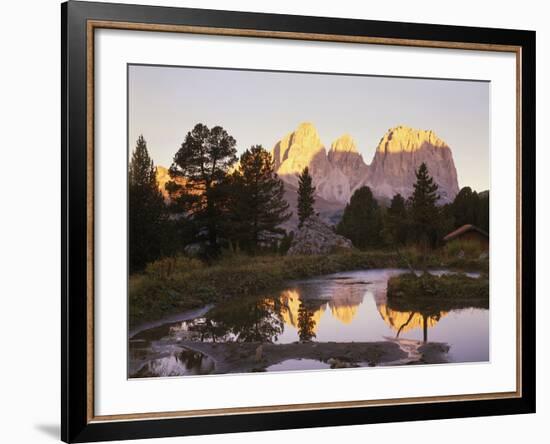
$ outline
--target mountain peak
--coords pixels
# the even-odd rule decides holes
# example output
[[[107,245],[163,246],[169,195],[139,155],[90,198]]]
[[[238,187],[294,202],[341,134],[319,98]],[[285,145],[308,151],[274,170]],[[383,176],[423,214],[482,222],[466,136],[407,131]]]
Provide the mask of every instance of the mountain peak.
[[[416,129],[403,125],[389,129],[380,141],[376,151],[388,153],[411,152],[417,151],[427,145],[436,148],[448,147],[448,145],[442,140],[431,130],[424,130]]]
[[[317,130],[313,123],[309,122],[301,122],[293,134],[291,145],[297,146],[303,149],[314,150],[318,151],[322,146],[322,144]]]
[[[407,126],[398,126],[387,131],[378,146],[373,160],[370,166],[370,174],[367,182],[378,195],[390,198],[398,192],[406,198],[412,193],[416,177],[415,172],[421,164],[425,163],[431,175],[439,187],[440,202],[444,203],[452,201],[459,190],[455,165],[450,147],[431,130],[422,130],[411,128]]]
[[[356,153],[358,153],[358,151],[354,140],[350,134],[345,133],[334,141],[331,146],[330,151],[331,152]]]
[[[271,151],[276,172],[284,181],[294,189],[298,187],[298,175],[308,166],[318,196],[327,202],[343,204],[347,203],[354,191],[363,186],[369,186],[377,198],[390,199],[398,192],[405,197],[411,196],[416,179],[415,172],[421,163],[426,163],[430,173],[438,185],[442,203],[450,202],[458,192],[458,184],[456,171],[450,147],[431,130],[421,130],[402,125],[389,129],[381,140],[370,165],[365,162],[351,134],[344,134],[333,141],[328,152],[323,144],[315,127],[312,122],[302,122],[296,129],[279,140]]]
[[[299,173],[315,159],[326,157],[326,153],[325,148],[321,141],[316,128],[311,122],[302,122],[297,129],[284,137],[275,145],[272,151],[275,166],[278,170],[278,174],[295,174]]]

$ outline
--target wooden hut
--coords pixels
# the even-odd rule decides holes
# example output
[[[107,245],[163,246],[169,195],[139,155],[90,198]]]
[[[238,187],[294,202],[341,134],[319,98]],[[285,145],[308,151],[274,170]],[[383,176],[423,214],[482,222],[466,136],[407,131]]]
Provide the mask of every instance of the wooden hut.
[[[489,251],[489,234],[485,231],[471,224],[466,224],[446,235],[443,239],[446,244],[453,241],[477,242],[480,246],[483,251]]]

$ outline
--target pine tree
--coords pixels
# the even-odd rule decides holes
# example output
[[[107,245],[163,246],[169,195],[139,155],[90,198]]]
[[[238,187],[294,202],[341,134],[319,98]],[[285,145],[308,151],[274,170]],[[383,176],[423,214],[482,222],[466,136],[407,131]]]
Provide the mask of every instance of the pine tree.
[[[452,211],[456,228],[460,227],[466,224],[479,225],[479,195],[469,187],[463,187],[456,196],[452,205]]]
[[[416,241],[424,245],[436,246],[438,240],[438,236],[440,224],[440,213],[436,204],[439,199],[438,186],[429,174],[426,164],[422,163],[416,172],[416,182],[414,185],[414,192],[410,198],[411,218],[413,232],[416,238]]]
[[[385,222],[385,234],[389,243],[401,245],[405,244],[407,240],[408,222],[408,216],[405,199],[399,194],[397,194],[392,198],[390,206],[387,210]]]
[[[236,161],[236,140],[221,127],[217,126],[209,129],[206,125],[199,123],[189,132],[174,157],[170,172],[172,178],[180,177],[184,179],[185,186],[172,181],[166,186],[177,207],[191,216],[197,227],[198,233],[205,233],[212,254],[216,254],[219,248],[220,221],[224,204],[224,195],[221,191],[229,169]]]
[[[275,172],[271,155],[260,145],[256,145],[245,151],[240,158],[239,168],[233,173],[232,178],[230,216],[233,221],[233,225],[236,238],[244,248],[252,252],[256,251],[259,246],[266,246],[275,239],[282,236],[285,232],[279,225],[289,219],[292,214],[288,212],[289,206],[284,197],[284,186],[282,181]]]
[[[313,311],[306,306],[303,301],[300,301],[298,312],[298,321],[297,319],[298,334],[301,342],[309,342],[316,337],[315,329],[316,323],[313,319]]]
[[[161,249],[160,245],[162,226],[165,214],[165,207],[163,197],[159,189],[156,177],[156,169],[148,152],[145,139],[141,135],[138,140],[129,165],[128,183],[129,197],[129,264],[130,272],[136,271],[144,267],[146,263],[158,258]]]
[[[337,226],[336,232],[351,240],[354,246],[361,249],[378,246],[381,244],[382,239],[381,235],[382,227],[382,220],[380,208],[369,187],[364,186],[355,191],[345,209],[341,220]]]
[[[301,227],[306,220],[314,214],[314,210],[315,196],[314,198],[315,188],[312,184],[312,178],[307,167],[306,166],[299,176],[298,200],[297,209],[299,220],[299,227]]]
[[[490,231],[489,216],[490,200],[489,191],[487,191],[478,193],[479,198],[478,219],[477,223],[478,227],[488,232]]]

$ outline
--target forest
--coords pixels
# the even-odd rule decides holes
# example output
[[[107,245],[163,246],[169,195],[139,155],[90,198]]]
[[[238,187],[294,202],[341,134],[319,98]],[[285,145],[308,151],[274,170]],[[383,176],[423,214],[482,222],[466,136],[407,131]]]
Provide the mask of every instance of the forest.
[[[132,153],[129,165],[129,269],[131,274],[143,271],[147,264],[162,258],[179,255],[196,256],[207,263],[212,263],[224,255],[235,253],[251,256],[264,255],[285,255],[293,240],[294,231],[287,232],[281,226],[295,210],[299,218],[299,227],[315,213],[315,188],[306,166],[299,178],[298,201],[297,208],[290,208],[284,197],[284,183],[275,173],[270,153],[260,145],[249,147],[237,158],[236,140],[221,126],[210,128],[199,122],[187,135],[175,154],[169,172],[172,179],[165,185],[170,199],[164,198],[157,181],[155,165],[148,152],[146,140],[140,136]],[[469,187],[462,188],[452,203],[439,206],[438,188],[424,163],[417,170],[413,194],[408,199],[397,193],[388,206],[378,202],[370,188],[365,186],[356,190],[344,210],[341,220],[334,228],[335,232],[351,240],[354,247],[360,250],[390,250],[396,247],[420,247],[425,251],[432,251],[441,246],[443,237],[454,229],[469,223],[489,232],[489,192],[478,193]]]

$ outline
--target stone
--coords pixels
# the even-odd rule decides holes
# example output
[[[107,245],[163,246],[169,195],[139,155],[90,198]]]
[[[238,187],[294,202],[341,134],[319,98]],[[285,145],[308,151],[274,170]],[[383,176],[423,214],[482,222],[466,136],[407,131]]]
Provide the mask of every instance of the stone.
[[[202,254],[203,254],[205,249],[203,244],[199,243],[191,243],[184,247],[184,252],[186,256],[191,257],[196,257]]]
[[[488,258],[489,257],[489,253],[486,251],[483,252],[479,255],[478,260],[484,260]]]
[[[335,233],[332,228],[320,220],[318,216],[312,216],[304,222],[302,227],[298,229],[291,246],[286,255],[311,255],[328,254],[341,249],[349,249],[353,248],[350,240],[342,236]]]

